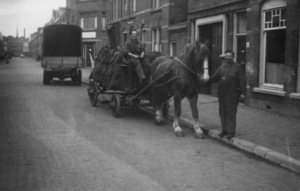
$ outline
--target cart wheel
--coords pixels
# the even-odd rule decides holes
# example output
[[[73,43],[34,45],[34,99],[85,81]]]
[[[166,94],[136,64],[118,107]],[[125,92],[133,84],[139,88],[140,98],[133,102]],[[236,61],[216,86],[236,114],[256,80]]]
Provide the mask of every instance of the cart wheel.
[[[99,93],[98,91],[97,82],[90,82],[89,85],[88,93],[90,100],[91,105],[94,107],[96,107],[98,100]]]
[[[114,117],[120,117],[121,108],[121,104],[120,97],[118,95],[114,94],[112,97],[111,104],[110,102],[110,106],[112,110],[112,112]]]
[[[77,85],[79,85],[80,86],[82,82],[82,72],[83,71],[79,70],[77,72]]]
[[[170,106],[169,102],[167,101],[163,103],[162,108],[162,113],[164,118],[166,118],[167,117]]]

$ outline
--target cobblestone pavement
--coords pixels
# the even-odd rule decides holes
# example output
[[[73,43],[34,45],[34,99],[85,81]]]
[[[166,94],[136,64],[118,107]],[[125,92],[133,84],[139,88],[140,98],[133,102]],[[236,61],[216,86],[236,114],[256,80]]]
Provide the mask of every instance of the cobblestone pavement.
[[[221,140],[246,151],[253,153],[266,159],[279,164],[284,167],[294,171],[300,173],[300,141],[299,137],[300,133],[300,118],[293,116],[283,115],[278,113],[261,110],[246,106],[243,104],[239,104],[237,118],[237,130],[236,137],[233,141]],[[218,112],[218,98],[207,95],[199,94],[198,105],[200,121],[204,128],[210,131],[209,135],[215,138],[221,128],[220,120]],[[186,125],[191,126],[192,118],[191,111],[187,99],[184,99],[182,103],[182,118]],[[88,76],[91,70],[90,68],[85,68],[83,71],[83,81],[88,82]],[[173,100],[170,103],[171,106],[169,112],[171,119],[173,115]]]

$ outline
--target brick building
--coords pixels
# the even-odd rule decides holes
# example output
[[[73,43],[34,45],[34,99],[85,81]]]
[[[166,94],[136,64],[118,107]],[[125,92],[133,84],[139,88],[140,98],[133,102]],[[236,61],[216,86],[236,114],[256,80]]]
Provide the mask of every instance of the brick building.
[[[129,37],[131,29],[136,29],[139,34],[139,38],[146,46],[147,51],[159,51],[165,54],[177,55],[183,51],[184,47],[187,43],[187,17],[188,5],[186,1],[174,0],[110,0],[110,9],[108,17],[108,27],[113,28],[116,35],[116,44],[121,47]]]
[[[106,28],[105,30],[107,19],[107,10],[109,10],[109,1],[105,0],[89,0],[91,1],[83,0],[67,0],[67,9],[66,7],[67,20],[66,18],[67,23],[72,24],[79,25],[83,30],[82,36],[83,42],[83,55],[85,62],[85,67],[92,67],[92,63],[89,54],[90,51],[94,58],[96,55],[103,46],[108,44],[108,41],[106,33]]]
[[[300,70],[299,59],[299,0],[195,0],[189,0],[189,25],[190,41],[194,41],[197,38],[210,40],[210,47],[212,54],[211,70],[213,73],[221,63],[219,55],[223,53],[227,49],[233,49],[236,54],[235,60],[244,66],[247,78],[247,104],[254,107],[282,112],[295,115],[300,115],[300,77],[298,74]],[[216,94],[217,88],[215,84],[210,89],[212,94]]]

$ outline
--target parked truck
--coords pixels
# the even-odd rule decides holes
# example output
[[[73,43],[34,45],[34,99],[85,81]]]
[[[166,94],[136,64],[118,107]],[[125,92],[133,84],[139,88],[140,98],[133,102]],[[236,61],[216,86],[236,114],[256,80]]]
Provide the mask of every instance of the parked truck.
[[[42,49],[40,57],[41,59],[41,65],[44,70],[43,73],[43,84],[50,84],[50,82],[53,78],[57,78],[61,80],[65,80],[66,78],[70,78],[76,85],[81,85],[82,73],[80,69],[83,65],[82,50],[82,30],[79,26],[75,25],[58,24],[48,25],[43,28],[42,42]]]

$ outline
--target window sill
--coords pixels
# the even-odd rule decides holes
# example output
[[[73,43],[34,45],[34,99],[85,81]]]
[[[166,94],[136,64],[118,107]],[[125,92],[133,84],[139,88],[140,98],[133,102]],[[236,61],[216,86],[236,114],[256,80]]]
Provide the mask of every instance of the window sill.
[[[162,7],[158,7],[160,8],[153,8],[151,12],[152,13],[161,12],[162,11]]]
[[[82,29],[82,32],[96,32],[98,30],[96,29]]]
[[[132,15],[128,17],[128,20],[135,19],[136,17],[136,15]]]
[[[257,93],[260,93],[274,95],[284,97],[285,95],[285,91],[279,90],[270,89],[264,88],[254,88],[253,91]]]
[[[291,98],[296,99],[300,99],[300,92],[296,92],[298,93],[292,93],[288,96]]]

